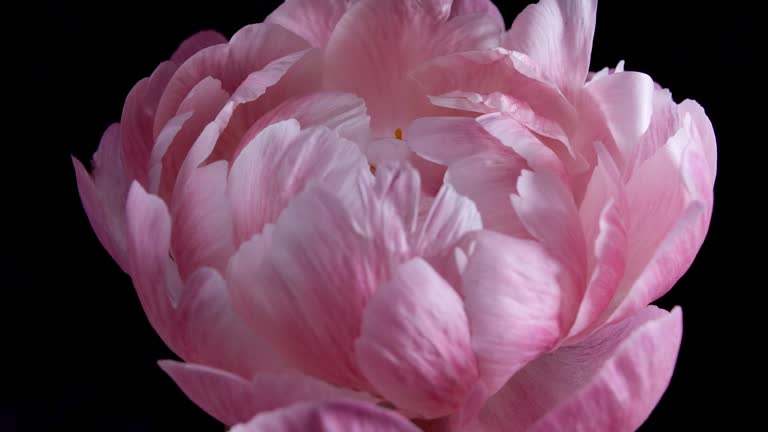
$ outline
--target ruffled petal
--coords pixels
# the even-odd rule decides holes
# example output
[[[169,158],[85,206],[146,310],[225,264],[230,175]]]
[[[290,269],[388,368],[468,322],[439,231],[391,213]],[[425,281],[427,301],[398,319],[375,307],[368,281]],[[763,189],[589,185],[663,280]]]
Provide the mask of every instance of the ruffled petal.
[[[334,29],[341,18],[358,0],[287,0],[267,17],[266,22],[280,25],[301,37],[313,47],[323,47],[327,44]]]

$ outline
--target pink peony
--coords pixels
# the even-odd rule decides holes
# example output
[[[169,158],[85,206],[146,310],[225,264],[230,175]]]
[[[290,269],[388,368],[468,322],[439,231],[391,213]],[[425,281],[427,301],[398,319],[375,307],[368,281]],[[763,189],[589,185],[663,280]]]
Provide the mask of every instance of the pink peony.
[[[525,9],[506,33],[499,13],[489,0],[288,0],[262,23],[243,28],[229,40],[211,31],[193,36],[128,95],[121,121],[105,132],[90,175],[79,161],[74,162],[82,202],[98,238],[124,271],[130,274],[148,318],[163,340],[185,362],[161,361],[161,366],[193,401],[216,418],[242,432],[267,430],[434,431],[624,431],[637,429],[659,400],[673,372],[682,333],[681,310],[664,311],[647,305],[664,294],[689,267],[705,236],[712,210],[716,157],[714,132],[702,108],[691,100],[678,104],[647,75],[618,68],[589,73],[596,0],[544,0]]]

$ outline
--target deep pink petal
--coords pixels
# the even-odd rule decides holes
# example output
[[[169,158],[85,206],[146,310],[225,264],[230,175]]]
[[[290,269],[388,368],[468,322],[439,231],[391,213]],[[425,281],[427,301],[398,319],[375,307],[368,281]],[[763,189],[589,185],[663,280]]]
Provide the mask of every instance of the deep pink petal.
[[[506,35],[502,44],[505,48],[527,54],[542,70],[544,76],[571,97],[585,83],[589,69],[591,52],[596,18],[597,0],[541,0],[536,4],[530,5],[518,15]]]
[[[433,57],[466,50],[481,49],[497,46],[501,30],[496,19],[491,15],[480,13],[450,17],[451,0],[431,0],[420,2],[393,0],[361,0],[354,4],[338,23],[327,45],[326,56],[325,83],[332,89],[357,94],[364,98],[372,117],[373,135],[378,138],[391,137],[396,128],[406,128],[412,119],[435,112],[435,108],[430,105],[425,95],[408,76],[410,69]]]
[[[202,31],[190,37],[183,42],[180,45],[171,57],[171,60],[179,66],[195,54],[205,48],[216,45],[227,43],[227,39],[221,34],[215,31]]]
[[[286,0],[278,8],[267,17],[266,22],[280,25],[306,40],[312,47],[325,47],[335,27],[341,18],[358,0]]]
[[[476,234],[474,247],[462,276],[464,300],[472,337],[472,348],[477,355],[479,371],[489,395],[494,393],[515,373],[536,357],[552,348],[559,336],[560,287],[557,278],[559,264],[546,254],[540,245],[532,241],[513,238],[487,231]]]
[[[360,368],[379,394],[410,415],[425,418],[435,418],[447,415],[459,408],[474,387],[477,377],[475,357],[470,347],[470,333],[462,302],[456,291],[423,260],[418,258],[404,263],[395,271],[392,280],[380,287],[370,301],[363,316],[361,337],[355,342],[355,349]]]
[[[472,430],[487,432],[506,432],[513,424],[515,429],[541,432],[574,431],[634,431],[640,426],[660,399],[670,380],[676,361],[682,333],[682,315],[679,308],[675,308],[671,313],[649,306],[632,318],[604,328],[579,344],[562,348],[533,362],[511,379],[507,385],[486,404]]]
[[[227,192],[230,200],[238,244],[260,232],[265,224],[274,223],[292,199],[302,191],[310,181],[325,182],[333,190],[349,179],[351,173],[368,165],[355,144],[343,138],[326,127],[315,127],[301,131],[297,120],[288,120],[268,126],[246,146],[235,161],[229,176]]]
[[[338,399],[365,399],[365,396],[334,387],[309,377],[287,372],[281,373],[267,373],[257,374],[248,379],[217,369],[202,365],[165,360],[158,362],[188,397],[209,414],[225,424],[230,425],[247,421],[257,414],[289,406],[297,402],[320,401],[328,401]]]
[[[420,432],[417,427],[393,411],[370,404],[348,401],[331,401],[333,402],[296,404],[290,407],[257,416],[247,423],[234,427],[231,432],[303,432],[307,431],[318,432]]]
[[[125,202],[129,186],[129,181],[123,161],[120,140],[120,129],[118,124],[113,124],[103,134],[99,147],[93,158],[93,175],[89,175],[82,163],[73,157],[72,161],[74,166],[79,194],[90,223],[101,243],[123,271],[128,271],[125,240]]]

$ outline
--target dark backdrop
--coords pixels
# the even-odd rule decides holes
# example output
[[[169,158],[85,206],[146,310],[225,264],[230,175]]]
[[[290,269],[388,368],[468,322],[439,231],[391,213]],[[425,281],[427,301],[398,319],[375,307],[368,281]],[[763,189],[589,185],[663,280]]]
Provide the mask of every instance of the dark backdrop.
[[[243,6],[220,0],[205,7],[181,1],[163,3],[105,2],[62,4],[31,3],[31,15],[8,14],[4,20],[20,27],[8,40],[3,69],[12,75],[2,83],[6,93],[20,93],[19,104],[4,98],[5,106],[19,117],[4,121],[3,202],[2,316],[3,322],[0,430],[223,431],[223,427],[194,406],[156,365],[158,359],[173,357],[147,323],[128,276],[122,273],[99,244],[88,223],[77,194],[70,154],[89,161],[105,128],[120,117],[123,100],[135,82],[148,75],[186,37],[202,29],[216,29],[229,36],[245,24],[261,21],[279,2],[254,0]],[[759,212],[753,203],[762,194],[757,172],[746,168],[765,141],[748,112],[758,88],[750,77],[755,64],[756,11],[722,2],[709,3],[693,0],[601,1],[591,69],[595,70],[625,60],[628,69],[646,72],[665,87],[671,88],[677,101],[693,97],[705,107],[715,127],[719,145],[719,165],[714,215],[708,238],[691,269],[659,304],[666,308],[681,304],[684,311],[684,337],[677,367],[669,389],[641,431],[685,430],[698,426],[735,425],[744,420],[749,400],[739,389],[755,384],[738,377],[750,367],[749,335],[758,320],[743,311],[766,285],[762,279],[751,280],[746,272],[761,252],[746,252],[745,245],[758,242],[757,236],[740,233]],[[526,1],[499,1],[508,24]]]

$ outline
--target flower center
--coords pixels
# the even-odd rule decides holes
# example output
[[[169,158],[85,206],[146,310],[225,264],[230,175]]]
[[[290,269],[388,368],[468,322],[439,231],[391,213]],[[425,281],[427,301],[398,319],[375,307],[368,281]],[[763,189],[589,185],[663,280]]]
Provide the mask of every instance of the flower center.
[[[403,140],[403,133],[401,129],[397,128],[394,132],[394,138],[398,140]],[[369,168],[372,174],[376,174],[376,164],[370,163]]]

